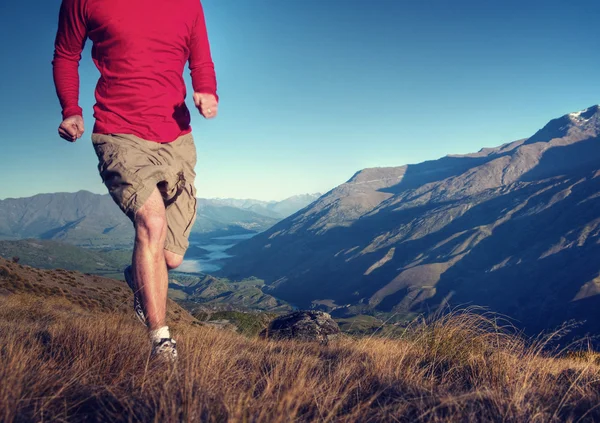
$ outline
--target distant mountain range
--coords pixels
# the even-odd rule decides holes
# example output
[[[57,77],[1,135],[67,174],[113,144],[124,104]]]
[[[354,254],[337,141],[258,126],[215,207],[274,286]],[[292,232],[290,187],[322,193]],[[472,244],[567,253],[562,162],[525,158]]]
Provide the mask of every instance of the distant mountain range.
[[[445,305],[478,304],[517,319],[520,326],[533,333],[559,324],[568,319],[587,319],[582,331],[600,331],[600,106],[593,107],[554,119],[531,137],[466,155],[454,155],[414,165],[363,170],[310,205],[263,232],[229,250],[234,256],[219,274],[232,278],[255,276],[265,280],[271,294],[302,307],[316,306],[340,313],[386,313],[401,318],[437,309]]]
[[[272,218],[281,219],[287,217],[318,199],[322,194],[321,193],[310,194],[298,195],[290,197],[281,201],[264,201],[248,199],[230,199],[232,198],[223,199],[217,198],[208,200],[213,206],[225,206],[252,211],[260,215],[274,217]]]
[[[133,229],[131,224],[108,195],[98,195],[83,190],[76,193],[63,193],[41,194],[26,198],[0,200],[0,240],[14,240],[32,238],[62,241],[81,246],[123,248],[131,247],[133,238]],[[192,231],[193,236],[233,235],[263,231],[288,215],[306,206],[317,198],[317,195],[294,196],[280,202],[265,202],[249,200],[222,200],[198,199],[198,217]]]

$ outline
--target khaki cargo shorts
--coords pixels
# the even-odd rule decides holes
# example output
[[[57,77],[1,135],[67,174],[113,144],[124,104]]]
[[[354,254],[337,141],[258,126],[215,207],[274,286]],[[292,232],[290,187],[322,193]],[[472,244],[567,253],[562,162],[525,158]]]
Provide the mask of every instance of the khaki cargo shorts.
[[[197,203],[194,183],[196,175],[194,169],[197,160],[195,144],[191,133],[181,136],[172,142],[163,144],[145,140],[136,136],[127,134],[96,134],[92,135],[92,142],[99,161],[98,168],[103,181],[114,201],[133,222],[136,214],[152,193],[155,187],[159,189],[165,203],[168,228],[165,249],[183,256],[189,245],[188,238],[196,218]]]

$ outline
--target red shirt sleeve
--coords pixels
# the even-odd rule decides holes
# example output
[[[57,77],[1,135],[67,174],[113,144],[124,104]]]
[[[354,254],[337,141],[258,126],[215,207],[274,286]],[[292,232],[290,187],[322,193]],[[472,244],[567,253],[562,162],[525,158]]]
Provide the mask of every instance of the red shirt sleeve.
[[[200,2],[197,15],[190,39],[190,43],[189,47],[190,51],[189,64],[194,92],[212,94],[219,100],[216,92],[217,86],[215,72],[210,49],[203,8]]]
[[[85,0],[63,0],[60,8],[59,21],[55,44],[54,58],[52,63],[53,67],[53,76],[57,94],[62,108],[63,119],[75,115],[82,115],[82,110],[79,104],[79,76],[78,69],[82,51],[87,37],[87,31],[85,15]]]

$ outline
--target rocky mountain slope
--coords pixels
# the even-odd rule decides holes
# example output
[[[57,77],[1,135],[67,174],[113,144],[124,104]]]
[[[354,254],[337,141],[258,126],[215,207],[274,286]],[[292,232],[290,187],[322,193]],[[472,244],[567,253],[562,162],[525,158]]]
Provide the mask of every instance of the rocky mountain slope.
[[[453,155],[415,165],[361,170],[345,183],[327,193],[309,207],[280,222],[270,229],[229,250],[236,257],[227,264],[222,274],[232,278],[254,276],[266,280],[272,294],[297,305],[326,304],[328,309],[345,306],[353,310],[373,310],[403,316],[435,309],[446,304],[475,304],[489,307],[517,319],[520,325],[533,332],[555,325],[571,318],[588,320],[587,329],[600,330],[600,260],[600,106],[593,107],[554,119],[531,137],[467,155]]]

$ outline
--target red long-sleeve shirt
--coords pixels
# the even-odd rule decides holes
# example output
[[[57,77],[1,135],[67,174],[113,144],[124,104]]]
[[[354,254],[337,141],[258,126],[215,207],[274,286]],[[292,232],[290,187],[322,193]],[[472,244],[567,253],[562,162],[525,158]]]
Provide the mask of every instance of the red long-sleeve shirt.
[[[93,42],[92,57],[101,75],[96,87],[96,103],[94,107],[95,133],[128,133],[151,141],[169,142],[190,131],[190,114],[184,102],[186,91],[183,74],[185,64],[188,60],[194,91],[216,95],[216,81],[202,7],[199,0],[62,0],[53,62],[53,75],[64,118],[83,114],[79,104],[79,81],[78,66],[87,37]]]

